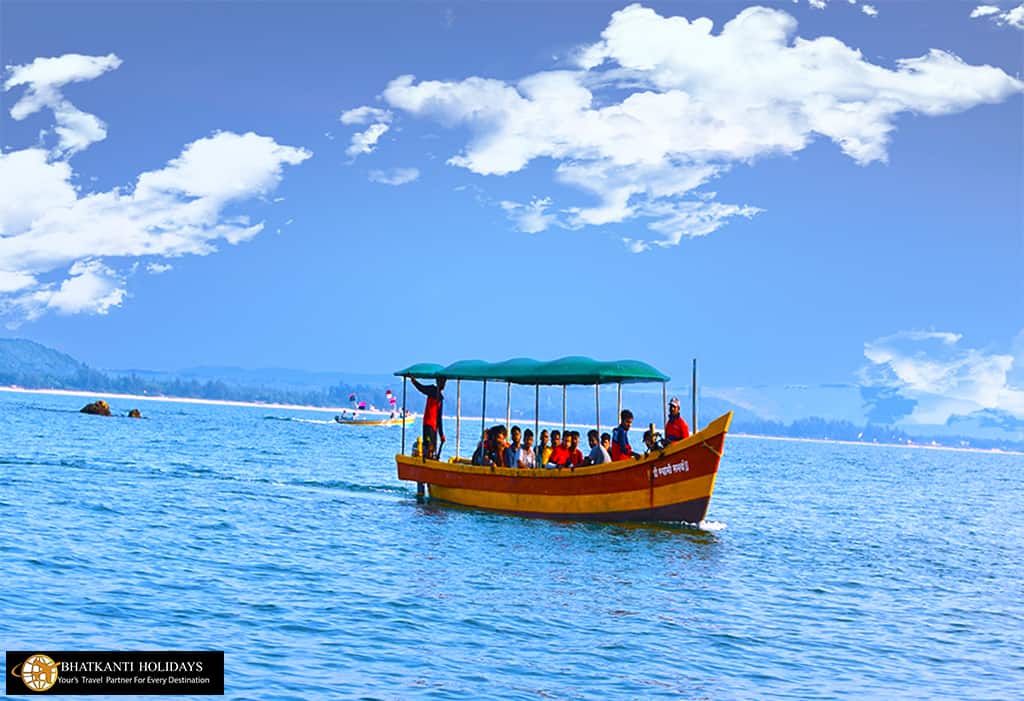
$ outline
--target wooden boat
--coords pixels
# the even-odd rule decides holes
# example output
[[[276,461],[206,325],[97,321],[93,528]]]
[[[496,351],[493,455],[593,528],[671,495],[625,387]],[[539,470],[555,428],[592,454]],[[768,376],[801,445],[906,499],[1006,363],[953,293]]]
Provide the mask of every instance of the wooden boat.
[[[525,516],[564,519],[639,522],[680,521],[699,524],[706,517],[732,415],[730,411],[687,438],[638,457],[599,465],[552,469],[528,469],[476,466],[456,457],[447,462],[405,455],[403,430],[403,452],[395,456],[399,479],[418,482],[421,495],[425,487],[431,500]],[[469,379],[495,380],[518,384],[593,384],[668,381],[668,377],[646,364],[630,361],[603,363],[584,358],[567,358],[547,363],[522,359],[493,364],[465,360],[446,367],[422,364],[394,373],[403,377]],[[599,393],[595,392],[599,414]],[[486,409],[486,383],[483,400]]]

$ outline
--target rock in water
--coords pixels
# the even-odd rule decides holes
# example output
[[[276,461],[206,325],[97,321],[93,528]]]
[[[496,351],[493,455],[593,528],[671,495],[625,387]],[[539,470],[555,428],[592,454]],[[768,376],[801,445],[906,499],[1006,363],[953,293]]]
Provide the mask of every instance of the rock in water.
[[[79,413],[91,414],[105,416],[111,416],[110,406],[103,399],[95,402],[88,404],[81,409]]]
[[[136,408],[133,408],[133,409],[129,411],[128,416],[132,418],[142,418],[141,412]]]

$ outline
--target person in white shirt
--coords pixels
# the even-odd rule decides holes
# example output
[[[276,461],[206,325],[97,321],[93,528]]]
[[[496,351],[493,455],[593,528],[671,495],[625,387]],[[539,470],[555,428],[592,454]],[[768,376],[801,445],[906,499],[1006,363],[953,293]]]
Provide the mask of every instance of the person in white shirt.
[[[584,461],[584,465],[590,465],[601,464],[611,462],[611,458],[606,449],[601,444],[599,440],[599,435],[597,430],[590,430],[588,433],[588,441],[591,451]]]
[[[527,428],[523,433],[522,442],[516,456],[516,464],[519,468],[528,469],[532,469],[536,467],[536,453],[533,447],[533,431]]]

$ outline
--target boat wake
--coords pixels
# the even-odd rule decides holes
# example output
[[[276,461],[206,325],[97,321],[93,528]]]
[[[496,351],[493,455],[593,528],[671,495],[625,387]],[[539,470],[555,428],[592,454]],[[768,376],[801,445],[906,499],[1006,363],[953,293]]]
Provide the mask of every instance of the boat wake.
[[[701,521],[698,525],[699,530],[710,532],[716,532],[724,530],[727,526],[726,523],[714,521]]]
[[[337,423],[334,419],[312,419],[297,417],[265,416],[264,419],[267,420],[303,423],[325,425],[333,425]]]

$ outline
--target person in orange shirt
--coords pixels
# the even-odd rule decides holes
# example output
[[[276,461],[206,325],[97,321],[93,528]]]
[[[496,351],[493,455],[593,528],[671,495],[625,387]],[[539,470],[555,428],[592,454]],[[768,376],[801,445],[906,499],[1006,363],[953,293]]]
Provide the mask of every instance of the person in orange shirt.
[[[680,400],[676,397],[672,397],[668,404],[669,412],[668,420],[665,425],[664,436],[664,442],[667,444],[684,439],[690,436],[690,430],[687,424],[680,414]]]

